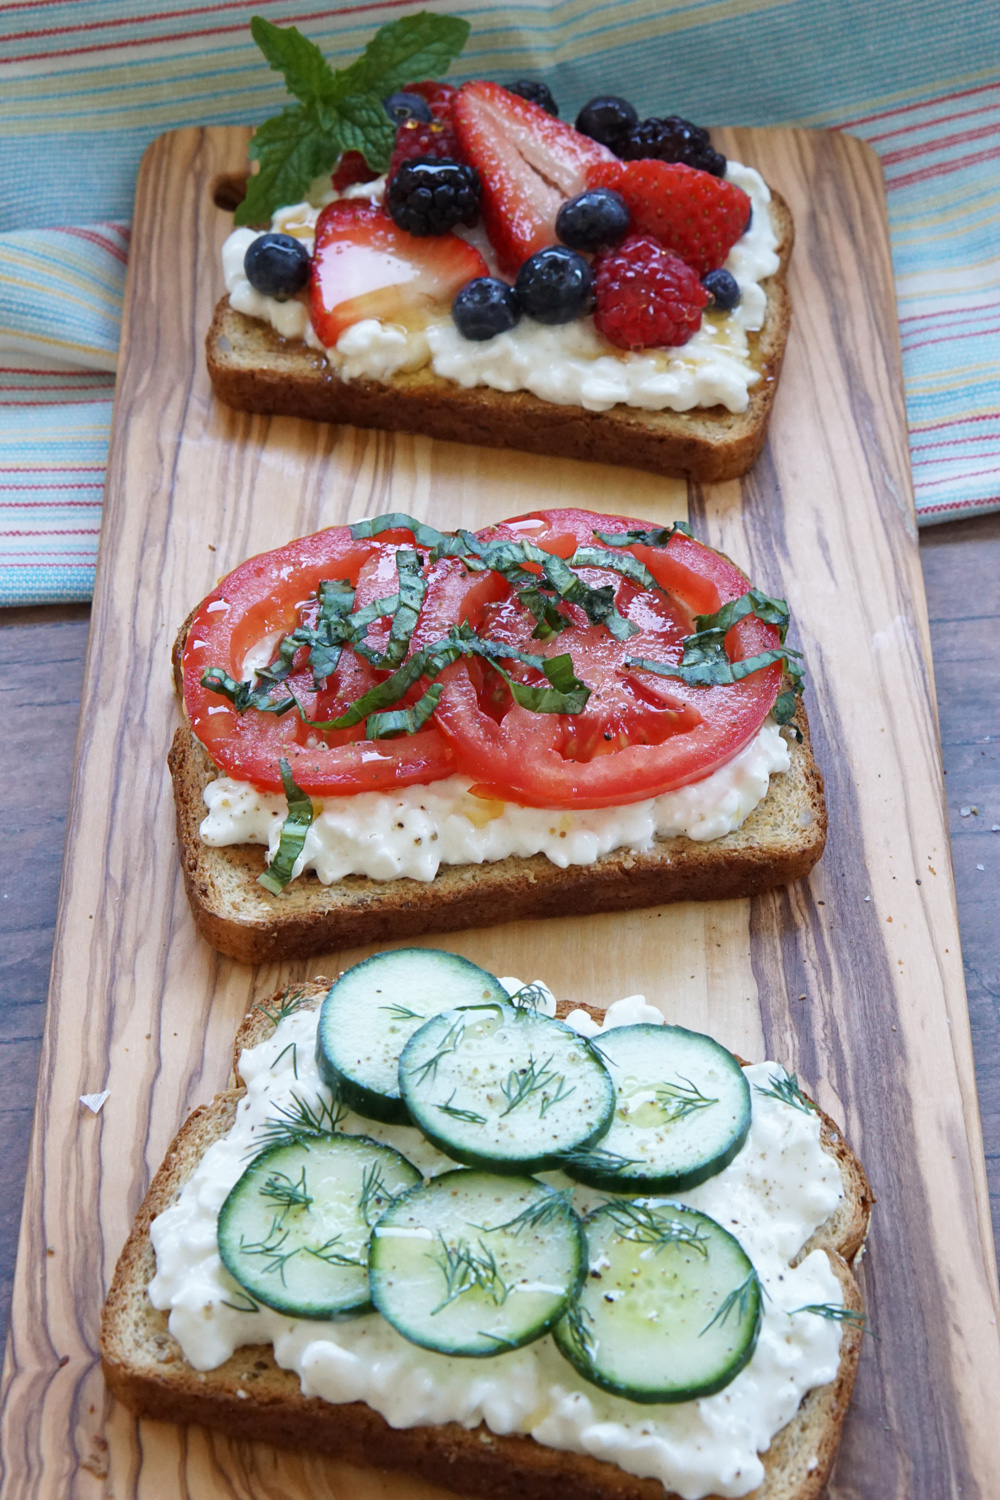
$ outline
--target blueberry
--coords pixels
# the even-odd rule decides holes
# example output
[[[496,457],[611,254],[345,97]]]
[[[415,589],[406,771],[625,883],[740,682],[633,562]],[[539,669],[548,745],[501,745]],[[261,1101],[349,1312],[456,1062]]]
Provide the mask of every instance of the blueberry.
[[[464,338],[479,342],[485,341],[514,327],[521,318],[521,310],[512,287],[498,279],[490,277],[478,277],[466,283],[457,294],[452,305],[452,316],[458,330]]]
[[[257,236],[248,247],[244,261],[244,271],[253,289],[282,302],[303,289],[309,281],[311,260],[310,253],[300,241],[288,235],[269,232]]]
[[[618,144],[638,121],[637,111],[626,99],[616,96],[597,96],[589,101],[581,110],[576,119],[576,128],[579,132],[592,138],[616,152]]]
[[[592,275],[587,261],[575,250],[562,246],[551,246],[538,251],[522,264],[516,279],[515,292],[520,305],[527,314],[540,323],[551,325],[567,323],[589,310],[592,298]]]
[[[739,303],[741,299],[740,287],[731,273],[723,269],[708,272],[702,279],[702,285],[710,295],[715,307],[722,311],[732,311]]]
[[[523,98],[539,106],[552,116],[558,117],[559,109],[550,90],[544,82],[539,81],[522,79],[504,85],[507,91]]]
[[[584,192],[562,204],[556,219],[556,233],[563,242],[576,250],[590,252],[616,243],[624,237],[630,225],[630,213],[624,198],[613,189],[596,188]]]
[[[391,121],[397,126],[411,119],[427,122],[432,121],[433,115],[429,103],[420,95],[399,90],[384,100],[383,105]]]

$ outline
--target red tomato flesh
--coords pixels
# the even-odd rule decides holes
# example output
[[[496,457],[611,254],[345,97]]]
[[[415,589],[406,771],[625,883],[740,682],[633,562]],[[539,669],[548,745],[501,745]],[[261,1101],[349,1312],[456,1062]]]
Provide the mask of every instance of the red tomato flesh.
[[[759,731],[779,692],[783,666],[779,661],[730,686],[696,687],[629,665],[630,657],[676,664],[697,614],[710,614],[747,591],[747,579],[728,559],[678,532],[665,548],[637,544],[626,549],[649,569],[663,592],[644,589],[609,568],[586,566],[576,570],[591,587],[611,585],[619,613],[639,628],[622,643],[575,605],[558,603],[568,627],[546,640],[534,639],[535,620],[517,601],[513,587],[497,572],[470,572],[459,558],[426,563],[427,590],[409,650],[440,641],[454,623],[469,622],[481,637],[539,657],[570,654],[577,677],[592,690],[579,714],[539,713],[517,706],[502,675],[480,657],[461,659],[442,673],[444,691],[434,715],[416,735],[369,742],[363,723],[343,731],[322,731],[304,723],[295,709],[279,717],[252,708],[239,715],[225,697],[200,685],[204,669],[218,666],[240,681],[250,650],[273,655],[280,637],[317,616],[316,594],[321,580],[347,579],[355,588],[355,609],[397,589],[396,552],[414,546],[412,533],[400,527],[373,540],[354,541],[347,528],[334,528],[253,558],[229,575],[197,610],[188,633],[183,665],[185,701],[193,730],[224,773],[266,790],[282,790],[278,760],[287,757],[298,786],[319,797],[427,783],[459,771],[500,799],[553,808],[616,806],[648,798],[703,778],[737,754]],[[479,541],[522,540],[567,559],[581,546],[605,547],[595,534],[654,529],[651,523],[574,509],[537,511],[478,532]],[[323,721],[337,716],[387,673],[345,647],[334,675],[317,692],[302,648],[288,682],[307,718]],[[749,615],[728,633],[725,648],[733,661],[776,647],[778,630]],[[521,682],[546,685],[541,671],[509,658],[503,668]],[[384,649],[390,624],[386,618],[369,628],[368,646]],[[415,702],[428,684],[413,685],[400,707]]]

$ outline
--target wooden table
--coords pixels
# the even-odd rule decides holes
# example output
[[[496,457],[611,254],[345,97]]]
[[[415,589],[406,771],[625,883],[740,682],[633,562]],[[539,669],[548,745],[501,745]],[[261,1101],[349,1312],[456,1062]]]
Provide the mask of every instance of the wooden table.
[[[4,726],[4,752],[0,760],[0,822],[4,831],[4,871],[0,883],[0,1140],[0,1329],[5,1332],[34,1100],[36,1075],[59,885],[65,819],[70,796],[79,697],[90,617],[86,605],[0,611],[0,721]],[[929,607],[955,875],[995,1234],[1000,1244],[1000,860],[1000,796],[1000,665],[995,646],[1000,620],[1000,514],[931,528],[922,534],[921,549]]]

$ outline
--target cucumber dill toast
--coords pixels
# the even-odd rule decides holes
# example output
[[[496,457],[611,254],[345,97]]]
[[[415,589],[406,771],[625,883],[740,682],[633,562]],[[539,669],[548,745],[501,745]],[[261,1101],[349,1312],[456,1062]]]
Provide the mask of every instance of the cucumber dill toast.
[[[515,1348],[541,1337],[560,1316],[579,1288],[586,1271],[586,1244],[579,1218],[564,1195],[529,1177],[506,1177],[460,1169],[445,1173],[399,1197],[383,1214],[373,1232],[370,1254],[371,1294],[376,1308],[408,1341],[446,1354],[485,1357]]]
[[[628,1473],[608,1459],[549,1448],[522,1435],[459,1425],[395,1427],[362,1399],[336,1404],[303,1393],[297,1372],[279,1366],[247,1316],[247,1344],[207,1375],[195,1372],[148,1293],[156,1265],[149,1224],[175,1203],[211,1145],[231,1133],[246,1095],[239,1086],[191,1115],[156,1175],[118,1264],[104,1313],[101,1341],[103,1369],[111,1391],[141,1416],[218,1427],[225,1433],[393,1470],[489,1500],[550,1500],[556,1490],[594,1500],[680,1500],[658,1480]],[[673,1393],[705,1389],[725,1372],[734,1374],[752,1339],[754,1284],[739,1255],[722,1259],[725,1231],[653,1194],[641,1197],[635,1188],[586,1221],[588,1274],[549,1331],[586,1381],[612,1384],[654,1421],[654,1408],[641,1404],[662,1376]],[[841,1289],[841,1302],[805,1309],[841,1324],[840,1361],[835,1377],[807,1392],[792,1419],[759,1453],[765,1476],[757,1492],[763,1500],[817,1500],[828,1478],[853,1385],[863,1325],[860,1294],[849,1267],[864,1240],[872,1198],[863,1171],[834,1124],[816,1111],[824,1153],[838,1164],[843,1203],[812,1235],[807,1247],[824,1251]],[[444,1252],[439,1242],[423,1242],[438,1260],[415,1263],[417,1277],[433,1275],[440,1290],[423,1318],[433,1337],[457,1308],[476,1309],[475,1333],[517,1336],[494,1319],[511,1319],[525,1293],[504,1290],[514,1279],[499,1249],[522,1220],[529,1239],[548,1240],[558,1217],[566,1227],[570,1194],[495,1176],[496,1193],[514,1193],[526,1206],[503,1221],[474,1208]],[[642,1319],[629,1366],[629,1340],[617,1337],[633,1315],[612,1278],[618,1264],[641,1267],[643,1287],[681,1273],[671,1285],[705,1306],[674,1330],[681,1338],[676,1357],[662,1361],[655,1319]],[[296,1083],[308,1105],[274,1097],[274,1118],[264,1121],[265,1151],[301,1138],[343,1137],[351,1151],[370,1149],[332,1099],[325,1110],[304,1079]],[[314,1196],[309,1157],[279,1156],[255,1158],[257,1188],[277,1179],[244,1245],[266,1244],[274,1215],[305,1216],[297,1196]],[[330,983],[299,987],[247,1016],[237,1042],[237,1055],[267,1040],[275,1023],[321,1003]],[[355,1246],[343,1240],[348,1259],[360,1259],[369,1221],[396,1214],[410,1190],[386,1179],[392,1202],[368,1188],[367,1212],[357,1217],[366,1188],[363,1171],[355,1180]],[[223,1294],[225,1318],[265,1308],[240,1282]],[[408,1338],[427,1330],[402,1324],[418,1300],[405,1294],[385,1306]],[[280,1268],[260,1274],[264,1255],[248,1257],[260,1280],[281,1289]],[[284,1262],[286,1284],[308,1260],[302,1249]],[[370,1280],[376,1283],[384,1244],[372,1238]],[[281,1039],[273,1050],[288,1069],[289,1050]],[[491,1366],[470,1367],[470,1385]],[[445,1169],[461,1180],[483,1175]],[[567,1364],[561,1384],[570,1387],[573,1377]],[[686,1117],[705,1120],[707,1105]],[[555,1287],[547,1271],[537,1280]],[[711,1091],[692,1074],[703,1095]]]
[[[712,1038],[678,1026],[638,1024],[603,1032],[596,1044],[616,1086],[613,1120],[597,1151],[570,1158],[564,1169],[576,1180],[607,1191],[680,1192],[694,1187],[728,1166],[745,1144],[751,1124],[751,1095],[743,1070],[734,1056]]]
[[[359,1136],[321,1134],[272,1145],[258,1155],[229,1193],[218,1215],[218,1251],[227,1270],[250,1296],[291,1317],[321,1319],[360,1314],[371,1309],[367,1257],[372,1226],[396,1196],[420,1182],[420,1173],[393,1148]]]
[[[604,1203],[584,1219],[591,1270],[570,1310],[553,1331],[558,1348],[585,1379],[607,1391],[640,1403],[675,1403],[708,1396],[728,1385],[752,1357],[762,1322],[762,1290],[755,1269],[737,1240],[708,1215],[668,1200],[640,1199]]]
[[[317,1034],[317,1062],[321,1074],[345,1105],[364,1116],[390,1123],[410,1123],[407,1110],[400,1097],[398,1070],[400,1054],[413,1033],[439,1011],[486,1003],[509,1005],[506,992],[493,975],[458,955],[433,949],[400,949],[375,955],[345,971],[331,987],[322,1006]]]
[[[442,1011],[413,1034],[399,1061],[401,1095],[411,1118],[439,1149],[460,1162],[498,1172],[530,1172],[560,1166],[567,1152],[584,1149],[604,1135],[612,1119],[614,1085],[596,1047],[569,1027],[526,1006],[492,1004],[471,1009]]]

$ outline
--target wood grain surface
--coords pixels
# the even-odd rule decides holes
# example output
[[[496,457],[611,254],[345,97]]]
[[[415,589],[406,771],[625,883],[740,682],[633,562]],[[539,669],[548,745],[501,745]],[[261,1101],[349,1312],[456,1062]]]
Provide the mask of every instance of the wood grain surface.
[[[220,959],[197,940],[180,891],[163,758],[174,720],[166,662],[172,632],[192,602],[241,557],[319,525],[397,507],[445,524],[475,524],[540,503],[615,506],[664,522],[688,509],[700,535],[731,552],[769,592],[787,592],[812,674],[811,715],[833,815],[829,851],[808,884],[760,899],[495,929],[448,939],[448,947],[595,1003],[643,988],[673,1019],[710,1030],[745,1055],[782,1057],[847,1128],[880,1197],[863,1278],[879,1340],[869,1340],[832,1492],[839,1500],[990,1495],[995,1467],[991,1422],[1000,1394],[996,1285],[941,786],[922,587],[910,499],[896,334],[879,171],[867,148],[849,138],[787,131],[726,133],[723,148],[760,166],[791,202],[800,233],[792,284],[797,316],[768,449],[748,481],[697,491],[635,473],[237,415],[212,405],[199,347],[217,288],[217,249],[229,226],[208,195],[216,174],[241,165],[245,131],[177,132],[149,149],[140,183],[97,594],[5,1378],[2,1436],[7,1496],[415,1497],[424,1487],[133,1420],[105,1396],[95,1361],[100,1299],[137,1202],[180,1118],[225,1081],[229,1042],[249,1000],[313,965],[241,969]],[[80,1111],[77,1094],[107,1087],[112,1093],[100,1117]]]

